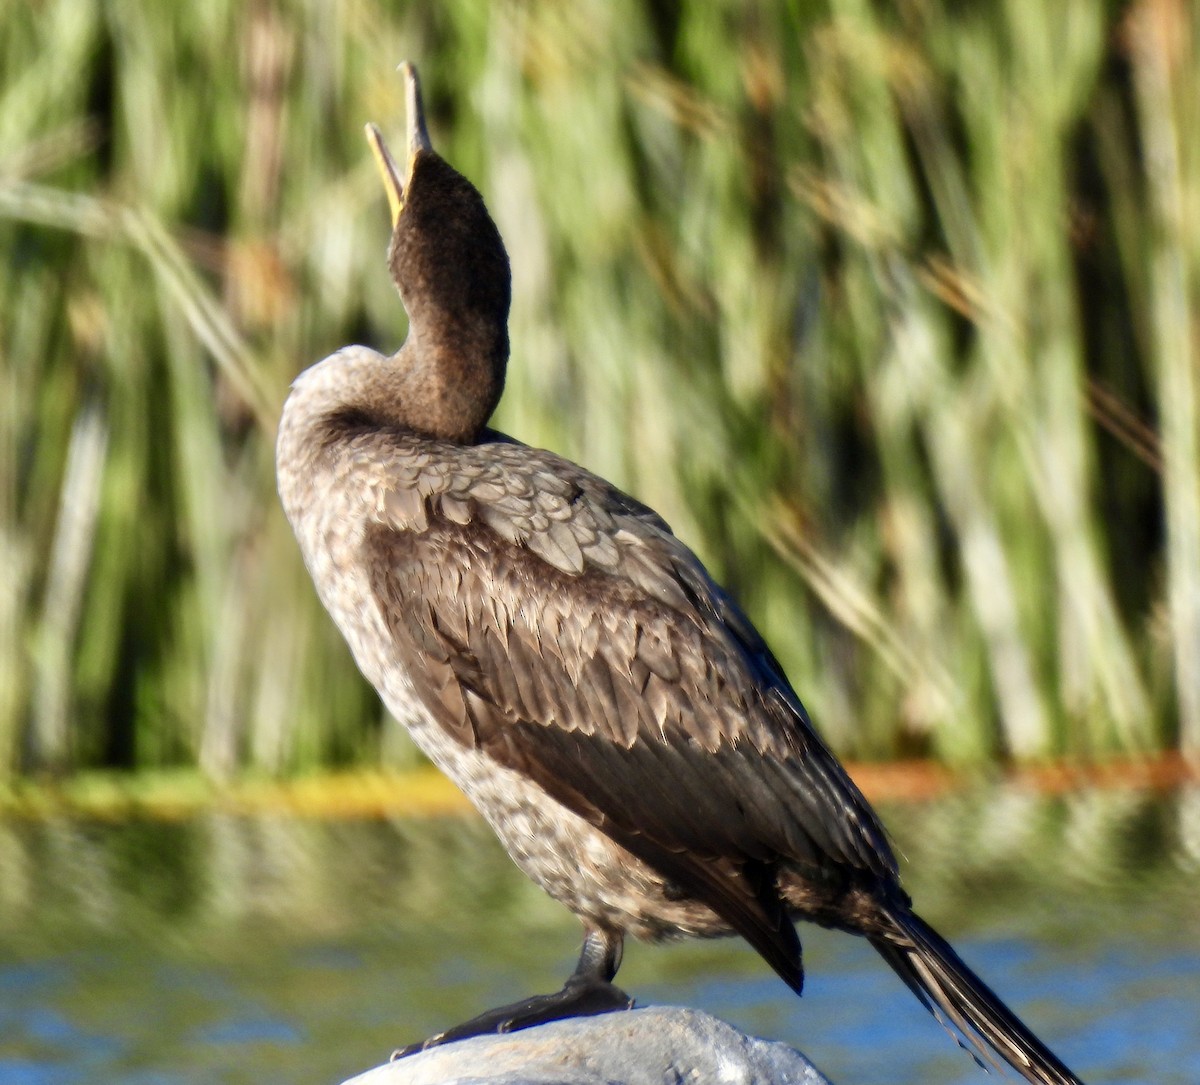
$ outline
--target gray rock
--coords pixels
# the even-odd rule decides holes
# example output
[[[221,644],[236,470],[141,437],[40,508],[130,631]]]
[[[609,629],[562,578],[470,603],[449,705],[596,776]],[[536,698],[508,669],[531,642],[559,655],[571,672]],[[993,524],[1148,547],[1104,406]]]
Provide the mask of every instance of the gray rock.
[[[653,1007],[555,1022],[509,1034],[477,1037],[422,1052],[363,1073],[343,1085],[686,1085],[830,1085],[802,1054],[783,1044],[752,1038],[707,1013],[675,1007]]]

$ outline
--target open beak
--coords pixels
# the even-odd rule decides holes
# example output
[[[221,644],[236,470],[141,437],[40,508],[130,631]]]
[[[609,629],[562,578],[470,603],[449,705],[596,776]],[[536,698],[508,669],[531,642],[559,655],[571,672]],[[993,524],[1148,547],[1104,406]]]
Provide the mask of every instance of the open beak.
[[[378,127],[371,122],[366,125],[366,135],[379,170],[388,199],[393,229],[403,209],[406,186],[410,180],[418,153],[433,150],[427,130],[418,74],[414,65],[406,60],[398,67],[405,81],[406,97],[408,151],[406,169],[402,172],[388,148]]]

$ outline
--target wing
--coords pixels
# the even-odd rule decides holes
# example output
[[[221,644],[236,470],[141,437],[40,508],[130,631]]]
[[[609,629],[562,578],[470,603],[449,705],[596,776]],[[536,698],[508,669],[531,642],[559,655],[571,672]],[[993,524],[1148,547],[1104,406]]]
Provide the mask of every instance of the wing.
[[[399,656],[438,721],[460,741],[513,768],[725,918],[798,990],[800,982],[799,943],[775,889],[774,870],[783,860],[823,881],[850,870],[891,877],[895,862],[873,812],[811,728],[802,706],[752,625],[658,517],[613,487],[569,462],[522,446],[492,443],[460,450],[453,465],[435,455],[383,497],[380,521],[364,540],[372,579]]]

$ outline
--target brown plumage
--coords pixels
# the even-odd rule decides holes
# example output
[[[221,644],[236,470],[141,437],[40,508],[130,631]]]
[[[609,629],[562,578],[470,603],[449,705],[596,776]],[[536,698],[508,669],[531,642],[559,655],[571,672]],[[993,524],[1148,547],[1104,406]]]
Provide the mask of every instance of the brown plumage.
[[[786,677],[751,623],[657,515],[603,480],[551,453],[526,447],[485,427],[502,389],[508,349],[509,270],[503,244],[478,192],[432,151],[425,129],[415,71],[408,66],[409,162],[402,173],[373,127],[368,131],[392,205],[394,230],[387,258],[411,321],[406,342],[390,359],[360,346],[346,348],[300,375],[285,408],[276,452],[280,494],[320,596],[350,644],[360,668],[421,747],[474,801],[524,871],[582,918],[587,934],[579,966],[562,991],[501,1008],[435,1038],[433,1042],[632,1004],[612,983],[626,932],[647,938],[741,933],[797,993],[804,980],[796,917],[866,936],[928,1009],[944,1015],[981,1059],[1003,1058],[1031,1082],[1066,1084],[1076,1079],[911,909],[883,829],[865,800],[814,731]]]

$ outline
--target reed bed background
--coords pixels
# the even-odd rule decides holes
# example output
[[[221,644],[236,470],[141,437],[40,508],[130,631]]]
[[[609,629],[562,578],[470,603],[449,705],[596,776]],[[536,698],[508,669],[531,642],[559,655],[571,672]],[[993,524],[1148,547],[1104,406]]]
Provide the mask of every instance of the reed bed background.
[[[800,2],[597,0],[390,5],[371,0],[150,5],[124,0],[8,4],[0,38],[0,775],[197,765],[213,777],[366,763],[409,764],[415,755],[365,686],[316,600],[273,492],[272,429],[291,378],[348,341],[396,349],[405,320],[384,265],[387,211],[361,131],[373,119],[398,140],[404,113],[396,62],[411,57],[424,76],[435,144],[482,189],[507,241],[514,269],[513,360],[498,427],[583,462],[657,507],[748,608],[837,750],[852,757],[932,756],[955,764],[1200,751],[1200,76],[1198,9],[1184,0]]]

